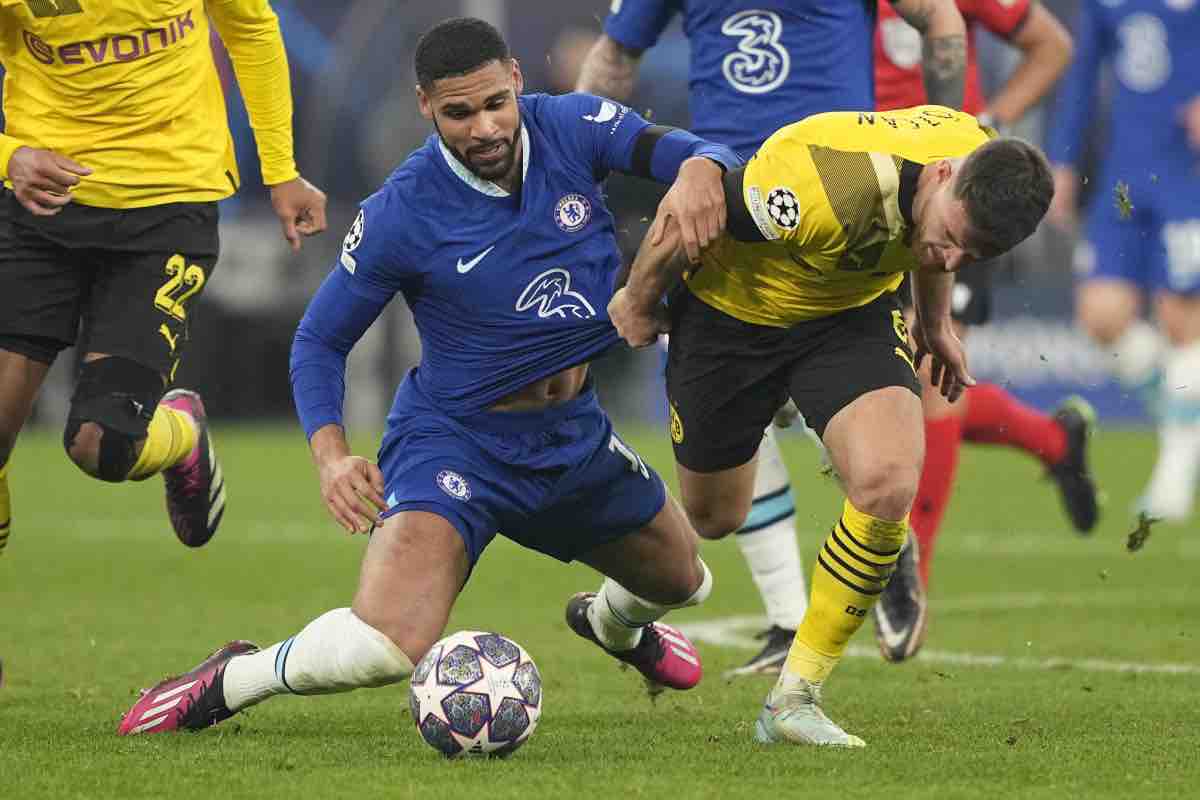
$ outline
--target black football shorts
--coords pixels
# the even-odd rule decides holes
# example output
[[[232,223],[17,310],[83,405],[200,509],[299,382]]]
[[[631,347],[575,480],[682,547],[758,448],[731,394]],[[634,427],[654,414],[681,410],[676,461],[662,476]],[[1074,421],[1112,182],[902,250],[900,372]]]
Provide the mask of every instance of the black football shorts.
[[[37,217],[21,206],[12,192],[4,188],[0,197],[0,348],[17,352],[44,363],[52,363],[59,351],[77,343],[82,349],[127,358],[171,377],[189,337],[197,300],[210,279],[219,254],[218,211],[216,202],[167,204],[133,209],[106,209],[70,203],[57,216]]]
[[[790,395],[819,436],[835,414],[860,396],[884,387],[903,386],[920,395],[901,307],[895,293],[888,293],[862,307],[782,328],[747,323],[711,307],[683,288],[671,296],[671,326],[667,363],[667,387],[671,418],[671,434],[677,463],[695,472],[713,472],[735,467],[752,460],[775,413]]]

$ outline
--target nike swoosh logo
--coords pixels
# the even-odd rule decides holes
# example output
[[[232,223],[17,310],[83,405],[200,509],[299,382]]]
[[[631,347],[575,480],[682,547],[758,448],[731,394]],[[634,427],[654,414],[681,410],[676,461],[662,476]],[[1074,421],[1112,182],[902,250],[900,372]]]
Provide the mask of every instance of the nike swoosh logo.
[[[460,257],[457,262],[457,272],[460,274],[466,274],[469,272],[494,249],[495,245],[493,245],[469,261],[464,263]]]
[[[891,626],[885,614],[877,612],[875,620],[882,638],[890,649],[896,649],[900,647],[904,644],[907,637],[904,631],[895,631]]]

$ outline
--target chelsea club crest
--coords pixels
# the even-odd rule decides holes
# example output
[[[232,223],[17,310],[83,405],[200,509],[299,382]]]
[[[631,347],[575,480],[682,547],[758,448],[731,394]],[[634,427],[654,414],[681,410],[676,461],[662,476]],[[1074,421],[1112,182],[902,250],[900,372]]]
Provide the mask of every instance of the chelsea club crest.
[[[560,229],[568,233],[573,233],[579,231],[589,222],[591,215],[591,205],[587,198],[577,193],[572,193],[564,196],[557,203],[554,213],[555,222]]]

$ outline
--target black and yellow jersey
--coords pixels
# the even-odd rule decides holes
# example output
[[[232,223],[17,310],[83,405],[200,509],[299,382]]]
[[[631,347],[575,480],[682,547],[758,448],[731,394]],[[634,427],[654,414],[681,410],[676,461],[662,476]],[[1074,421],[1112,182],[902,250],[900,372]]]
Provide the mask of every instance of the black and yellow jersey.
[[[922,164],[965,156],[996,134],[970,115],[944,107],[928,105],[891,112],[832,112],[812,116],[772,134],[739,175],[727,175],[727,185],[740,179],[740,196],[727,197],[731,229],[703,254],[702,265],[686,278],[691,291],[707,304],[745,322],[780,327],[861,306],[898,287],[905,272],[918,266],[907,240],[912,227],[912,204]]]
[[[184,201],[206,201],[224,198],[237,189],[238,175],[220,79],[214,63],[210,39],[210,19],[230,53],[255,132],[265,183],[275,184],[297,177],[293,156],[290,79],[278,21],[267,0],[0,0],[0,59],[6,71],[2,94],[6,128],[0,139],[0,176],[6,177],[10,155],[21,145],[51,149],[94,170],[73,191],[81,204],[112,208],[129,208]]]

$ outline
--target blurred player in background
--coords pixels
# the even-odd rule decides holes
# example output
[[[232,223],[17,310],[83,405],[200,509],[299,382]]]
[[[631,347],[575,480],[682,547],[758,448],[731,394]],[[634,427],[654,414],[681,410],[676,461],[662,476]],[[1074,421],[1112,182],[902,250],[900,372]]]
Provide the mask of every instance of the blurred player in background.
[[[681,499],[691,518],[734,531],[750,509],[760,431],[789,396],[824,443],[846,493],[843,511],[817,556],[810,601],[776,685],[768,695],[755,729],[759,741],[860,747],[864,743],[824,716],[820,689],[897,568],[922,467],[924,437],[917,364],[932,355],[931,383],[952,402],[972,383],[950,313],[954,271],[999,256],[1033,233],[1048,207],[1053,189],[1050,167],[1038,149],[1017,139],[997,139],[973,117],[938,105],[891,112],[845,112],[813,115],[772,135],[745,167],[725,175],[728,230],[693,269],[669,235],[656,245],[662,226],[678,230],[661,212],[632,266],[627,286],[615,294],[608,310],[620,334],[633,346],[650,344],[665,327],[671,332],[667,385]],[[913,279],[915,362],[896,290],[908,271]],[[682,275],[664,319],[659,298]]]
[[[615,0],[601,37],[585,60],[577,88],[622,100],[632,95],[642,53],[656,42],[675,14],[682,14],[684,31],[690,41],[690,103],[696,134],[727,144],[748,159],[777,129],[815,113],[870,108],[875,104],[872,51],[875,11],[872,3],[768,0],[726,0],[704,3],[675,0]],[[737,541],[767,610],[769,628],[762,633],[764,648],[733,674],[779,671],[806,608],[806,593],[795,528],[795,503],[787,470],[771,427],[766,427],[758,453],[753,503],[746,518],[737,521]],[[958,108],[962,102],[965,70],[965,36],[963,23],[951,0],[902,0],[895,8],[923,37],[924,83],[930,102]],[[721,520],[692,518],[702,536],[718,538],[730,532]],[[913,560],[907,557],[903,562],[917,584]],[[786,409],[780,422],[791,423]]]
[[[276,17],[266,0],[189,0],[168,4],[146,0],[31,0],[0,3],[0,58],[6,71],[3,94],[6,129],[0,137],[0,173],[6,185],[0,200],[0,549],[6,543],[11,517],[7,474],[12,449],[50,366],[60,351],[77,343],[82,360],[63,438],[69,458],[87,474],[112,483],[164,474],[170,520],[180,540],[191,547],[206,544],[219,526],[225,506],[224,481],[213,451],[202,402],[195,392],[168,388],[193,329],[189,319],[218,259],[217,201],[237,191],[239,178],[210,42],[210,19],[231,55],[256,134],[264,178],[288,243],[297,251],[303,238],[325,228],[325,196],[298,174],[293,158],[288,64]]]
[[[591,95],[522,95],[523,76],[499,31],[479,19],[444,21],[423,35],[414,54],[419,108],[436,130],[366,202],[345,240],[342,256],[311,302],[298,330],[292,353],[292,390],[320,477],[322,496],[333,517],[349,531],[371,531],[352,608],[330,610],[287,639],[261,651],[247,642],[231,642],[185,676],[165,680],[139,700],[120,723],[121,734],[205,728],[273,695],[341,692],[402,681],[442,633],[454,603],[482,553],[498,533],[562,561],[580,560],[607,576],[598,592],[571,597],[566,614],[569,627],[658,686],[689,689],[702,677],[698,654],[683,635],[657,621],[671,609],[697,605],[711,592],[712,577],[697,553],[697,536],[658,476],[617,435],[597,399],[587,363],[619,341],[605,312],[620,264],[612,217],[605,206],[601,181],[613,169],[674,185],[663,205],[700,234],[695,249],[715,239],[724,224],[723,170],[740,164],[733,151],[679,130],[650,124],[628,108]],[[346,356],[397,294],[409,304],[421,336],[422,358],[398,388],[376,464],[351,453],[342,424]]]
[[[1115,376],[1125,385],[1144,393],[1161,426],[1158,460],[1139,505],[1149,515],[1180,521],[1191,516],[1200,468],[1200,7],[1195,0],[1083,0],[1076,28],[1078,54],[1059,97],[1055,125],[1046,149],[1056,166],[1056,197],[1049,217],[1063,228],[1075,228],[1080,180],[1079,169],[1088,130],[1093,126],[1096,95],[1102,67],[1111,66],[1115,80],[1110,100],[1108,143],[1091,183],[1094,192],[1076,252],[1075,267],[1080,280],[1076,297],[1076,316],[1095,341],[1112,351]],[[1158,324],[1143,320],[1144,309]]]
[[[928,370],[920,371],[925,422],[926,456],[910,523],[919,544],[919,579],[928,588],[934,545],[952,490],[961,440],[1014,446],[1040,459],[1055,482],[1073,525],[1081,532],[1091,531],[1097,520],[1096,488],[1087,470],[1085,449],[1093,412],[1081,398],[1071,398],[1052,417],[1028,407],[996,384],[983,383],[968,388],[961,399],[953,404],[929,386]],[[957,0],[967,26],[967,69],[963,110],[978,116],[981,123],[1006,128],[1017,122],[1050,91],[1070,61],[1072,45],[1069,34],[1049,11],[1033,0]],[[887,0],[881,0],[875,42],[877,108],[882,111],[926,104],[920,60],[920,34],[900,18]],[[909,576],[901,572],[889,584],[874,610],[876,640],[885,659],[898,662],[914,655],[925,639],[928,620],[924,591],[909,584]],[[1021,50],[1021,62],[990,102],[986,102],[981,91],[977,58],[976,37],[980,26]],[[971,269],[957,275],[951,311],[961,337],[968,326],[986,323],[990,306],[989,269]],[[909,302],[907,285],[901,289],[902,302]]]

